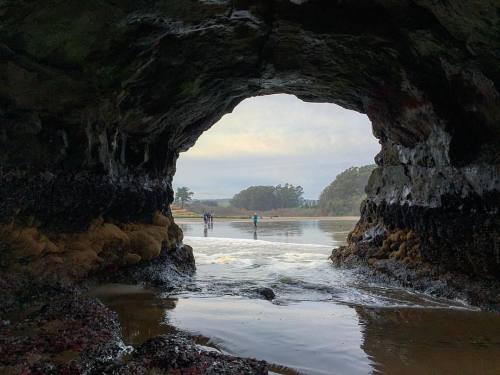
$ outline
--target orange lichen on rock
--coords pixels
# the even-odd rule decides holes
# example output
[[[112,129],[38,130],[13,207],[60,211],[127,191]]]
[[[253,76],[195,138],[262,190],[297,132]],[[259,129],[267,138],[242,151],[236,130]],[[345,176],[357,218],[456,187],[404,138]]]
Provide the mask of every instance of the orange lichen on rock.
[[[80,279],[91,273],[109,265],[116,264],[117,266],[135,264],[143,260],[150,260],[160,255],[161,249],[174,249],[182,240],[182,231],[171,219],[157,212],[154,216],[151,224],[139,223],[117,224],[105,222],[101,219],[94,220],[87,231],[78,233],[43,233],[36,227],[20,228],[13,224],[0,226],[0,263],[13,270],[44,278],[54,278],[58,280],[71,280]]]
[[[41,234],[37,229],[32,227],[26,228],[17,228],[12,224],[1,227],[0,232],[0,236],[3,247],[10,247],[12,250],[10,254],[14,259],[25,259],[39,256],[45,252],[50,252],[52,253],[57,252],[57,246],[44,235]]]
[[[381,238],[381,246],[376,246],[363,241],[363,233],[365,233],[368,227],[366,223],[358,224],[349,235],[348,240],[348,244],[335,249],[330,257],[334,264],[339,265],[351,264],[357,260],[364,259],[371,266],[376,267],[379,260],[390,259],[394,259],[413,267],[423,265],[420,249],[420,241],[417,234],[413,231],[408,229],[394,229],[380,234]]]
[[[400,260],[410,264],[420,260],[421,259],[420,248],[420,243],[418,238],[413,230],[403,230],[397,229],[388,235],[386,239],[384,240],[381,248],[384,253],[388,255],[388,257]]]
[[[138,254],[130,253],[126,253],[123,258],[124,262],[126,265],[130,265],[135,264],[141,261],[143,259]]]
[[[126,248],[130,244],[130,239],[124,231],[114,224],[101,222],[94,222],[91,226],[90,230],[84,235],[88,240],[93,248],[98,254],[107,248],[120,249]]]
[[[159,255],[162,247],[162,242],[158,240],[151,235],[145,231],[135,231],[127,233],[130,239],[130,250],[132,254],[138,254],[142,259],[147,260],[151,260]]]
[[[171,225],[172,221],[167,217],[158,211],[154,214],[152,222],[154,224],[153,225],[157,226],[168,227]]]

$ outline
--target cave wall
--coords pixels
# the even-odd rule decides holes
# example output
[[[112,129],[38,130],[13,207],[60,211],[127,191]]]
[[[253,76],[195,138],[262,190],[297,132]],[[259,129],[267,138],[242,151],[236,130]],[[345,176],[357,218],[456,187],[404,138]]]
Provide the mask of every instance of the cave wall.
[[[203,132],[246,97],[287,92],[307,101],[332,102],[368,115],[383,149],[375,159],[378,166],[367,187],[368,198],[346,252],[369,259],[390,233],[399,230],[416,232],[419,257],[429,263],[481,277],[498,278],[500,273],[499,193],[500,187],[500,101],[498,91],[500,80],[500,6],[496,0],[439,2],[427,0],[380,0],[342,1],[320,0],[135,0],[48,0],[44,2],[3,0],[0,9],[0,222],[34,226],[45,232],[85,231],[94,219],[101,218],[110,223],[150,222],[157,211],[168,217],[173,195],[171,184],[178,153],[187,150]]]

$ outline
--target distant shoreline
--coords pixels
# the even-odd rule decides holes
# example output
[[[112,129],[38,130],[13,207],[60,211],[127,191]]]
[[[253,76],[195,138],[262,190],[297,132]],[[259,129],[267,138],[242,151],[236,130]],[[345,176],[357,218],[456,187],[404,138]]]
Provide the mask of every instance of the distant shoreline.
[[[317,220],[328,221],[355,221],[359,220],[360,216],[332,216],[310,217],[273,217],[265,216],[259,219],[259,222],[274,222],[299,221],[313,221]],[[174,219],[176,224],[181,224],[202,223],[203,221],[201,215],[198,217],[174,217]],[[245,222],[250,221],[250,217],[247,218],[243,217],[215,217],[214,220],[216,222]]]

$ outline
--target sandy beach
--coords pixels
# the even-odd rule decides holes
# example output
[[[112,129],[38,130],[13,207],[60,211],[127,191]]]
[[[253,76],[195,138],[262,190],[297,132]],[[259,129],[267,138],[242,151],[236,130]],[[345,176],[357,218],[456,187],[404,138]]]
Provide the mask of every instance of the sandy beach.
[[[265,217],[259,218],[259,222],[277,222],[300,221],[313,221],[320,220],[327,221],[325,220],[334,221],[350,221],[359,220],[359,216],[324,216],[320,217]],[[202,218],[200,214],[200,218],[194,217],[174,217],[175,223],[180,224],[189,224],[191,223],[202,222]],[[214,220],[221,222],[246,222],[250,220],[250,217],[246,218],[238,217],[215,217]]]

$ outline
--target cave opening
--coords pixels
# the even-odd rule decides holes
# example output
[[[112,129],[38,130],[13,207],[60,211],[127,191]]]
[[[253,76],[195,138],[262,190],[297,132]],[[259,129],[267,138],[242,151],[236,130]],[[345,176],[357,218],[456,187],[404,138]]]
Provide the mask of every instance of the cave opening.
[[[199,138],[194,146],[187,151],[180,154],[173,182],[174,191],[180,187],[188,186],[193,193],[195,200],[227,200],[242,190],[252,186],[274,186],[287,183],[303,187],[305,201],[317,201],[322,190],[333,181],[336,175],[349,168],[374,164],[374,156],[381,150],[377,140],[371,133],[371,123],[366,115],[329,103],[317,103],[305,102],[290,94],[274,94],[262,96],[249,97],[236,106],[232,112],[224,116]]]

